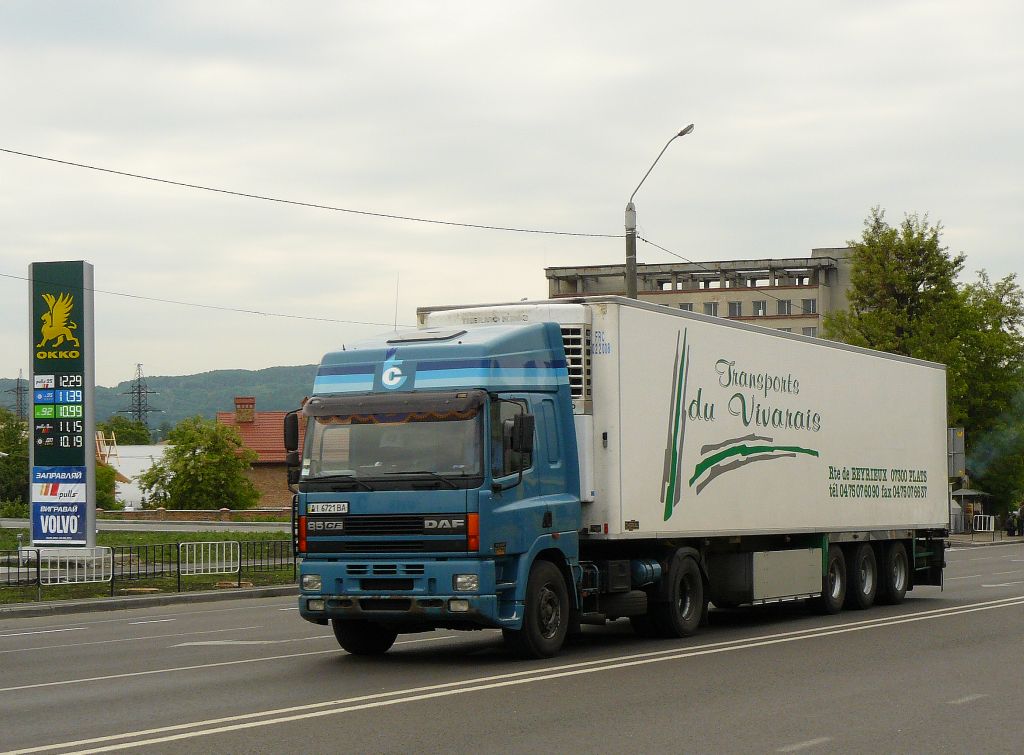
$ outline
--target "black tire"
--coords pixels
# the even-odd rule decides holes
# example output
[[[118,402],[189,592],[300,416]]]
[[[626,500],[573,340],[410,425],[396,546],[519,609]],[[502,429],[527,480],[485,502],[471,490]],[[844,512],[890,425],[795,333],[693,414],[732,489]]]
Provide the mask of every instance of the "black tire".
[[[880,603],[893,605],[902,603],[909,585],[910,569],[906,548],[902,542],[895,541],[888,544],[883,551],[882,563],[879,575],[879,586],[877,600]]]
[[[826,569],[822,579],[822,596],[816,599],[814,605],[819,612],[825,614],[836,614],[841,610],[844,602],[847,586],[847,575],[844,555],[840,547],[836,545],[829,545]]]
[[[548,658],[556,655],[563,646],[571,619],[567,588],[561,571],[550,561],[537,560],[531,569],[527,585],[525,609],[522,630],[503,630],[503,636],[509,648],[519,656],[528,659]]]
[[[861,543],[853,548],[848,554],[847,565],[848,582],[844,604],[846,608],[857,610],[865,610],[874,604],[878,587],[878,569],[874,549],[867,543]]]
[[[661,636],[672,638],[679,638],[691,636],[697,632],[707,603],[704,597],[703,580],[698,563],[690,556],[677,556],[673,560],[669,570],[668,601],[651,605],[649,610],[652,621]]]
[[[397,636],[397,631],[376,623],[364,620],[346,620],[332,619],[332,625],[335,636],[340,646],[349,653],[355,655],[380,655],[386,653],[393,645]]]

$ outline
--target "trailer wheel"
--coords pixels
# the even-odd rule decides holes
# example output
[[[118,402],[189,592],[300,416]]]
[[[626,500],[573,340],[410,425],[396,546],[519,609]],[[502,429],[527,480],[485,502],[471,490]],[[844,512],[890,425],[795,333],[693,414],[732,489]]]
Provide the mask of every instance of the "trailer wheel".
[[[853,549],[852,554],[847,563],[848,583],[845,599],[845,607],[860,610],[867,609],[875,602],[878,585],[878,571],[876,558],[872,547],[867,543],[861,543]]]
[[[332,619],[332,625],[335,636],[340,646],[349,653],[355,655],[380,655],[386,653],[393,645],[397,636],[397,631],[388,628],[380,624],[364,620],[346,620]]]
[[[567,589],[561,571],[549,561],[537,560],[531,569],[527,586],[523,625],[521,630],[502,630],[507,645],[519,656],[528,659],[546,658],[556,655],[564,643],[570,620],[570,610]]]
[[[653,604],[650,610],[653,621],[662,636],[676,638],[691,636],[698,630],[706,605],[704,595],[703,582],[699,567],[692,557],[677,557],[673,560],[669,573],[669,590],[667,602]]]
[[[822,595],[815,600],[815,605],[819,612],[826,614],[836,614],[841,610],[844,602],[847,584],[847,576],[845,560],[841,548],[836,545],[830,545],[827,558],[827,566],[822,579]]]
[[[909,563],[905,545],[901,542],[895,541],[888,544],[884,551],[880,573],[878,596],[878,602],[888,604],[898,604],[903,602],[909,583]]]

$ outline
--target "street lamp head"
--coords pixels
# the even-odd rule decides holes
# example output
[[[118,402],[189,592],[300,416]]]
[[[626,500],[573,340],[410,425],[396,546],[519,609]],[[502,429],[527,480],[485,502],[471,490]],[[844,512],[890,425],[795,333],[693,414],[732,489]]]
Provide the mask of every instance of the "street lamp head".
[[[679,132],[677,136],[684,136],[691,133],[694,129],[694,124],[692,123]]]

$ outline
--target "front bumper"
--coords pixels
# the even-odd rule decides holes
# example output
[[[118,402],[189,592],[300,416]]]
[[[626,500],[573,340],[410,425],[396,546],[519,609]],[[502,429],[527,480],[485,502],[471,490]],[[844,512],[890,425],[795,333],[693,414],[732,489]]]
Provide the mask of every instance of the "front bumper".
[[[503,620],[495,587],[495,565],[493,560],[466,559],[439,561],[335,561],[304,560],[300,568],[301,574],[319,574],[322,588],[318,591],[303,590],[299,598],[299,614],[309,622],[324,624],[331,619],[363,619],[387,624],[398,628],[417,629],[458,626],[499,628],[512,626],[519,619],[514,615]],[[452,588],[455,574],[475,574],[479,576],[479,590],[472,592],[457,592]],[[310,600],[323,602],[323,610],[310,610]]]

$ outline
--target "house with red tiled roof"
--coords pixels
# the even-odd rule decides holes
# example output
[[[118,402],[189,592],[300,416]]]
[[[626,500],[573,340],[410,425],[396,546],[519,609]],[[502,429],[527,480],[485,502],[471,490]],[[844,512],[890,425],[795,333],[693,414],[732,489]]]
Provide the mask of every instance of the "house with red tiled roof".
[[[217,412],[216,418],[217,424],[230,425],[237,429],[245,446],[257,454],[257,459],[253,464],[249,476],[261,494],[260,507],[288,506],[292,495],[287,486],[286,459],[283,436],[284,411],[257,411],[255,396],[239,396],[234,399],[234,412]],[[300,454],[302,435],[300,431]]]

